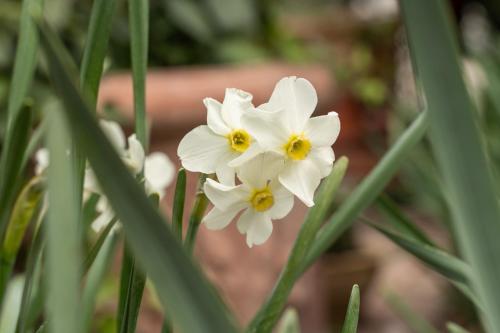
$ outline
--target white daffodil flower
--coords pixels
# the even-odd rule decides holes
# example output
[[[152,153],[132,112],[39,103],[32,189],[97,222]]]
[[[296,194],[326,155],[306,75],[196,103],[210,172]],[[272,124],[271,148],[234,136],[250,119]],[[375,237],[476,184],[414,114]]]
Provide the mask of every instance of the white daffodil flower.
[[[179,145],[177,152],[183,166],[186,170],[208,174],[216,173],[218,180],[222,183],[228,185],[234,185],[235,179],[235,169],[229,166],[228,163],[243,153],[255,157],[260,151],[252,138],[241,124],[241,116],[246,110],[253,109],[252,100],[252,95],[241,90],[231,88],[226,90],[225,97],[222,104],[211,98],[204,99],[204,103],[207,109],[207,125],[198,126],[184,136]]]
[[[47,148],[40,148],[35,154],[35,162],[36,160],[35,169],[35,174],[38,175],[42,174],[44,170],[48,167],[49,163],[49,152]]]
[[[238,172],[238,177],[242,183],[236,186],[229,186],[221,184],[211,179],[207,179],[204,188],[205,194],[215,207],[204,217],[203,222],[208,229],[217,230],[226,228],[239,212],[243,211],[237,223],[237,227],[241,234],[246,234],[246,242],[249,247],[262,244],[270,237],[273,229],[272,220],[284,218],[292,209],[294,202],[293,195],[280,184],[275,177],[283,165],[283,160],[272,153],[265,153],[256,157],[244,165]]]
[[[340,121],[337,113],[331,112],[326,115],[310,118],[317,104],[317,94],[311,83],[304,78],[288,77],[278,82],[268,103],[261,105],[258,112],[245,112],[240,119],[243,126],[252,136],[263,150],[276,152],[281,155],[284,160],[284,166],[278,176],[279,182],[309,207],[314,205],[313,199],[314,193],[322,178],[326,177],[331,171],[334,160],[334,153],[331,147],[338,137],[340,130]],[[241,166],[254,156],[244,153],[237,159],[228,164],[232,167]]]

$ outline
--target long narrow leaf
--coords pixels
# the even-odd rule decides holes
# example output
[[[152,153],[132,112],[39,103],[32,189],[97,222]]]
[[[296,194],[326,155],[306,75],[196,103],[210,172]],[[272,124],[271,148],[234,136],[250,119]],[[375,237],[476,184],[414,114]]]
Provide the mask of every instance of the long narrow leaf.
[[[470,333],[470,332],[462,327],[455,323],[450,323],[452,322],[448,323],[447,324],[446,326],[449,332],[450,333]]]
[[[185,204],[186,182],[186,171],[182,167],[178,172],[173,203],[172,214],[172,230],[179,240],[182,241],[183,223],[183,213]]]
[[[303,265],[302,270],[306,270],[318,257],[332,245],[335,241],[354,221],[357,216],[373,202],[395,173],[407,154],[415,144],[421,140],[427,127],[427,119],[426,112],[423,112],[399,138],[365,179],[361,182],[320,231]]]
[[[224,306],[214,294],[208,283],[194,266],[179,242],[173,235],[162,218],[136,181],[131,175],[97,124],[73,82],[71,73],[73,68],[60,42],[46,26],[41,25],[43,46],[46,52],[53,83],[61,95],[67,108],[65,114],[71,127],[73,136],[86,154],[101,186],[123,225],[129,243],[135,255],[154,283],[163,307],[169,309],[178,326],[182,331],[194,333],[203,332],[236,332],[231,319],[227,317]]]
[[[313,242],[317,232],[323,222],[331,206],[337,191],[344,177],[348,164],[348,159],[342,156],[334,165],[331,174],[327,177],[318,191],[315,200],[315,205],[310,210],[300,230],[287,262],[270,296],[251,322],[248,327],[247,332],[271,332],[279,317],[285,305],[289,295],[298,277],[298,273],[305,257]]]
[[[97,100],[99,85],[103,70],[103,65],[107,49],[109,37],[111,30],[116,4],[116,0],[95,0],[92,9],[86,42],[82,59],[80,74],[80,79],[82,90],[86,93],[90,103],[94,107]]]
[[[71,139],[68,127],[60,111],[56,109],[47,114],[50,120],[51,127],[48,133],[48,143],[50,154],[50,161],[48,183],[48,199],[50,204],[46,232],[48,256],[48,294],[47,310],[49,318],[48,323],[52,333],[65,333],[69,332],[82,333],[80,301],[79,293],[80,287],[80,237],[78,233],[79,210],[75,168],[72,162],[72,156],[67,156],[70,150]]]
[[[345,318],[344,323],[342,327],[341,333],[356,333],[357,331],[358,322],[360,307],[360,293],[358,285],[354,285],[352,289]]]
[[[471,265],[473,274],[472,283],[484,305],[484,320],[486,328],[492,332],[500,332],[500,290],[497,285],[500,280],[500,264],[497,257],[500,252],[500,243],[497,238],[500,233],[500,209],[497,197],[498,193],[476,122],[475,111],[465,87],[459,62],[458,45],[450,17],[446,1],[424,0],[419,1],[401,0],[402,13],[411,48],[411,55],[416,66],[416,71],[421,81],[429,110],[431,142],[444,179],[459,245],[467,261]]]
[[[207,176],[204,174],[200,174],[198,181],[196,192],[195,201],[192,208],[189,220],[188,228],[184,242],[186,248],[189,253],[193,253],[196,238],[199,227],[206,209],[208,205],[208,199],[203,191],[203,185]]]

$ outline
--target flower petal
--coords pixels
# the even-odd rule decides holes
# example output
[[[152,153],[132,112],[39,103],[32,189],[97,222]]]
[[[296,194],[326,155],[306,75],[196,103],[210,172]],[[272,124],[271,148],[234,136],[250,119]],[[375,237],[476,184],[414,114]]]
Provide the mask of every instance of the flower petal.
[[[303,130],[307,120],[315,110],[318,101],[316,91],[312,85],[308,80],[292,76],[281,79],[276,85],[269,102],[261,106],[264,109],[274,111],[282,109],[286,111],[291,127],[294,132],[300,132]]]
[[[329,146],[325,147],[313,148],[309,154],[308,157],[314,164],[320,172],[322,178],[328,176],[331,172],[335,158],[333,149]]]
[[[126,142],[125,135],[119,124],[117,122],[105,120],[100,120],[99,123],[101,128],[108,139],[119,153],[119,155],[122,155],[125,149]]]
[[[245,189],[243,185],[233,186],[227,186],[219,183],[209,178],[208,178],[204,185],[204,191],[206,195],[215,207],[222,210],[226,210],[232,207],[236,206],[241,208],[247,205],[247,200],[249,193]]]
[[[284,158],[279,154],[271,152],[267,152],[259,155],[242,165],[238,173],[238,178],[245,184],[247,184],[254,189],[262,189],[267,185],[268,181],[276,177],[283,168],[285,164]]]
[[[216,167],[215,173],[216,173],[218,181],[223,184],[229,186],[235,186],[235,169],[227,164],[232,160],[238,155],[232,152],[228,152],[221,157]]]
[[[248,230],[251,224],[254,217],[255,212],[251,209],[249,208],[244,211],[240,217],[237,222],[237,227],[238,231],[242,234],[245,234]]]
[[[47,148],[41,148],[36,152],[35,156],[36,164],[35,168],[35,172],[38,176],[40,174],[48,167],[49,163],[49,152]]]
[[[238,167],[242,165],[255,157],[260,154],[264,152],[264,151],[260,146],[258,143],[255,142],[250,145],[246,151],[228,163],[228,166],[233,168]]]
[[[175,169],[173,164],[167,156],[163,153],[155,152],[146,157],[144,165],[144,176],[151,189],[155,192],[162,194],[164,189],[172,182],[175,176]]]
[[[227,135],[230,131],[230,129],[223,120],[221,111],[222,107],[221,103],[212,98],[205,98],[203,101],[207,109],[207,124],[210,129],[217,134],[222,135]]]
[[[221,109],[222,117],[228,126],[233,129],[237,129],[241,128],[241,124],[240,119],[243,112],[248,109],[253,107],[251,102],[253,98],[251,94],[239,89],[232,88],[228,88],[225,93],[225,97]]]
[[[223,211],[215,207],[203,218],[202,222],[208,229],[213,230],[219,230],[224,228],[229,225],[229,223],[233,220],[236,215],[241,209],[241,208],[236,207]]]
[[[243,113],[241,120],[243,128],[248,131],[251,136],[255,139],[262,148],[266,150],[273,149],[280,149],[287,141],[291,133],[290,129],[286,126],[285,121],[287,115],[284,110],[280,110],[272,112],[256,109]]]
[[[141,144],[137,139],[135,133],[128,138],[128,159],[127,161],[134,174],[139,174],[142,170],[144,165],[145,155],[144,150]]]
[[[305,129],[305,135],[311,142],[315,146],[321,147],[324,146],[332,146],[338,137],[340,130],[340,121],[337,112],[331,112],[326,115],[315,117],[308,120]]]
[[[179,144],[177,153],[181,160],[183,167],[188,170],[194,172],[200,172],[208,174],[214,173],[220,157],[228,151],[229,147],[227,139],[212,132],[207,125],[203,125],[197,127],[185,135]]]
[[[270,187],[273,194],[274,199],[274,203],[270,210],[269,209],[269,214],[272,219],[281,219],[285,217],[285,216],[289,214],[294,205],[294,198],[293,194],[280,184],[279,181],[275,180],[270,183]]]
[[[96,219],[92,222],[91,226],[94,231],[94,232],[98,233],[109,224],[114,217],[115,215],[113,211],[109,205],[108,208],[100,213]]]
[[[305,159],[300,161],[289,161],[281,174],[280,172],[279,179],[280,183],[291,192],[297,196],[303,203],[309,207],[314,206],[314,193],[319,184],[321,179],[321,175],[319,170],[310,159]]]
[[[252,220],[249,223],[249,227],[246,233],[247,236],[246,239],[247,244],[250,248],[254,245],[260,245],[264,243],[270,236],[272,234],[273,226],[271,219],[267,214],[263,213],[254,213],[248,217]]]

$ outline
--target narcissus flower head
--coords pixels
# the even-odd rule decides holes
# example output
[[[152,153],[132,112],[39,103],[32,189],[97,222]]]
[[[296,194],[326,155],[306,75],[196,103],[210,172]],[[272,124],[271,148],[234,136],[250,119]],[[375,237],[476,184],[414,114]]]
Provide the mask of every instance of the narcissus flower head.
[[[243,211],[237,222],[237,227],[241,234],[246,234],[246,241],[248,246],[259,245],[265,242],[271,235],[273,228],[272,220],[284,218],[291,210],[294,202],[293,195],[277,181],[276,176],[283,166],[282,159],[274,153],[266,153],[256,157],[242,167],[237,174],[241,184],[234,186],[223,185],[211,179],[207,179],[204,188],[205,193],[215,207],[206,215],[203,221],[207,228],[214,230],[225,228],[237,216],[239,212]]]

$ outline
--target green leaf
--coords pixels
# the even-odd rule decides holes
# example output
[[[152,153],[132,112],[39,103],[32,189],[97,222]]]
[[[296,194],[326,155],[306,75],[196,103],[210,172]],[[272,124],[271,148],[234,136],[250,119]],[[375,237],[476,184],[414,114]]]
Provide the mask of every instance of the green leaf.
[[[106,272],[109,268],[115,251],[118,239],[118,236],[116,232],[107,233],[107,237],[98,254],[88,273],[82,295],[83,313],[83,318],[86,332],[88,332],[91,326],[93,313],[95,305],[96,296],[100,285]]]
[[[358,215],[372,203],[387,184],[396,172],[406,156],[410,151],[422,138],[427,127],[427,119],[426,112],[423,112],[399,138],[374,168],[355,189],[350,195],[341,205],[335,213],[320,231],[305,260],[302,266],[302,271],[304,271],[324,252],[334,243],[337,239],[355,220]]]
[[[131,47],[131,54],[133,81],[134,102],[135,124],[135,134],[147,153],[148,147],[148,139],[146,119],[145,91],[147,66],[148,48],[149,2],[141,0],[128,0],[129,6],[129,19]]]
[[[0,242],[4,239],[7,226],[9,220],[12,207],[11,207],[15,200],[16,193],[23,179],[21,166],[22,164],[22,157],[28,143],[29,133],[31,126],[31,111],[28,106],[19,111],[8,130],[6,140],[2,152],[0,163]]]
[[[176,235],[178,239],[182,241],[183,221],[183,214],[185,203],[186,181],[186,173],[185,169],[181,168],[178,172],[173,203],[172,216],[172,232]]]
[[[354,285],[352,289],[345,318],[344,323],[342,327],[341,333],[356,333],[357,331],[358,322],[360,307],[360,293],[358,285]]]
[[[446,326],[449,332],[450,333],[470,333],[470,332],[457,324],[452,322],[448,322]]]
[[[11,280],[7,289],[5,300],[2,309],[0,316],[0,333],[14,333],[15,331],[21,303],[21,298],[24,282],[24,276],[16,276]]]
[[[116,0],[95,0],[92,9],[82,61],[80,74],[80,78],[82,90],[86,93],[92,106],[95,106],[97,99],[99,86],[103,70],[103,65],[107,50],[109,37],[111,30],[116,4]]]
[[[37,177],[31,180],[23,189],[17,199],[12,210],[10,221],[7,227],[6,234],[0,252],[0,293],[4,290],[11,275],[12,271],[20,246],[30,222],[38,217],[41,206],[42,190],[41,179]]]
[[[207,177],[208,176],[204,174],[200,174],[198,181],[196,192],[195,201],[192,208],[189,220],[188,228],[184,242],[186,248],[189,253],[192,253],[194,248],[196,238],[199,226],[201,222],[208,204],[208,200],[206,196],[203,191],[203,185]]]
[[[434,243],[414,222],[410,220],[396,204],[386,195],[383,195],[376,200],[377,208],[384,213],[387,218],[387,221],[390,222],[393,227],[406,236],[412,238],[428,245],[436,247]]]
[[[415,1],[411,0],[401,0],[401,7],[416,72],[421,82],[429,113],[431,142],[446,188],[447,197],[451,210],[459,247],[467,262],[471,265],[473,289],[477,291],[485,310],[483,318],[487,330],[500,333],[500,290],[497,285],[500,278],[500,264],[498,257],[500,246],[498,239],[500,232],[500,209],[498,201],[498,193],[476,121],[476,112],[470,99],[463,80],[457,41],[447,2],[430,0]]]
[[[64,111],[74,137],[87,156],[101,186],[122,224],[127,237],[127,241],[136,257],[150,277],[153,283],[164,308],[168,308],[180,330],[191,333],[206,332],[235,332],[232,319],[227,316],[222,302],[217,298],[209,284],[184,251],[180,243],[172,233],[159,213],[144,193],[144,189],[134,179],[100,129],[77,89],[71,75],[72,67],[69,58],[61,44],[50,30],[43,23],[40,27],[43,36],[42,41],[47,55],[52,81],[67,107]]]
[[[72,144],[69,129],[60,110],[55,109],[46,113],[51,125],[51,130],[47,132],[48,136],[48,144],[50,155],[50,164],[48,170],[48,202],[49,202],[47,226],[45,229],[47,244],[48,300],[46,304],[50,332],[57,333],[63,333],[72,332],[79,333],[83,332],[80,302],[80,251],[81,247],[78,223],[80,214],[79,213],[76,172],[71,149]]]
[[[247,328],[247,332],[271,332],[279,317],[283,308],[286,304],[288,297],[298,277],[302,263],[308,251],[311,247],[314,241],[317,232],[324,220],[333,202],[336,193],[342,181],[348,166],[348,159],[342,156],[334,165],[330,174],[323,182],[315,197],[315,205],[310,209],[297,237],[287,262],[271,294],[264,304],[259,310]]]
[[[363,219],[372,227],[383,234],[395,243],[428,265],[434,270],[453,281],[466,284],[470,283],[471,270],[470,266],[461,260],[437,248],[421,242],[419,242],[396,233],[383,226],[373,223],[369,220]]]
[[[115,225],[117,221],[117,218],[113,218],[102,231],[97,240],[88,253],[86,258],[84,262],[84,266],[83,272],[87,272],[90,268],[93,265],[94,261],[99,254],[102,247],[105,241]]]
[[[290,308],[286,310],[285,311],[280,321],[277,326],[277,333],[300,333],[300,325],[299,318],[297,312],[294,308]]]
[[[20,311],[17,324],[16,333],[25,333],[28,325],[28,318],[29,310],[31,306],[30,302],[33,300],[32,295],[34,289],[34,285],[37,283],[40,276],[42,251],[45,242],[44,233],[42,229],[44,223],[42,218],[39,226],[30,245],[27,260],[25,271],[25,281],[22,295]]]

